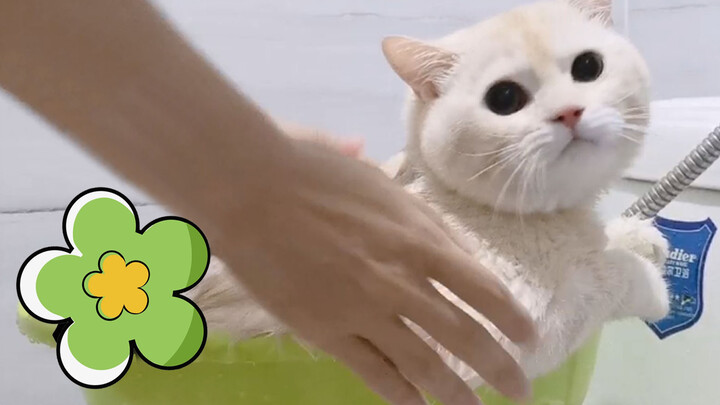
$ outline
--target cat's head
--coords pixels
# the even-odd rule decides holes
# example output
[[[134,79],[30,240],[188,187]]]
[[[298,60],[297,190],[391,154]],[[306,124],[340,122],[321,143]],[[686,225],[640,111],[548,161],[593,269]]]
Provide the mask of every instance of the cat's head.
[[[400,37],[385,38],[382,49],[394,70],[414,90],[408,113],[410,135],[407,152],[410,159],[420,160],[425,168],[448,187],[469,198],[504,211],[527,213],[544,212],[573,207],[590,201],[628,166],[639,149],[648,122],[649,76],[643,57],[625,38],[611,29],[611,0],[554,0],[521,7],[431,43]]]

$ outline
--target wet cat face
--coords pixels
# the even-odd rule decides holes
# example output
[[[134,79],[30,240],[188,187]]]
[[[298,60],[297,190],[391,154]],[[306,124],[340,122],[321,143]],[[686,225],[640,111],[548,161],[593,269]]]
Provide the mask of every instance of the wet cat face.
[[[429,44],[410,39],[395,37],[384,40],[384,51],[393,68],[414,90],[410,111],[411,147],[433,174],[450,188],[468,197],[501,210],[525,213],[551,211],[575,206],[593,198],[628,166],[643,139],[648,117],[648,73],[643,59],[629,42],[611,29],[609,22],[610,2],[603,0],[554,0],[519,8]]]

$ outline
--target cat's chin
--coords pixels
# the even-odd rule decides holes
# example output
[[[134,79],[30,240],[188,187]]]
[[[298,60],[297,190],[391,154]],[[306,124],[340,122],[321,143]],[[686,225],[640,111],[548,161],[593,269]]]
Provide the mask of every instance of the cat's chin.
[[[536,198],[531,202],[521,202],[518,200],[507,199],[507,202],[493,203],[478,201],[477,203],[490,208],[494,211],[499,213],[517,215],[550,214],[578,208],[591,207],[598,196],[593,196],[577,200],[546,198]]]
[[[542,180],[512,181],[514,169],[507,169],[511,172],[504,176],[485,175],[468,181],[467,171],[455,172],[438,168],[434,170],[432,163],[426,160],[422,172],[435,183],[432,188],[446,190],[461,197],[469,203],[495,212],[518,215],[547,214],[581,208],[589,208],[595,205],[598,199],[613,181],[621,176],[622,171],[632,159],[634,151],[628,149],[619,154],[610,152],[607,147],[595,145],[590,142],[577,140],[569,143],[557,158],[553,159],[548,155],[550,163],[546,168]],[[582,161],[583,165],[575,164]]]
[[[528,192],[522,196],[516,193],[506,191],[504,196],[500,197],[503,189],[494,185],[482,184],[476,184],[472,187],[467,186],[461,187],[435,179],[441,182],[441,187],[463,198],[467,203],[477,205],[479,209],[487,210],[501,214],[516,215],[550,214],[567,210],[590,207],[594,206],[597,200],[605,188],[598,187],[597,191],[588,192],[583,194],[564,192],[553,193],[549,192]]]
[[[599,191],[596,195],[579,200],[565,201],[554,199],[538,199],[531,203],[524,203],[520,204],[510,201],[507,204],[503,203],[491,207],[494,211],[506,214],[520,215],[549,214],[575,209],[588,207],[592,207],[600,193]]]

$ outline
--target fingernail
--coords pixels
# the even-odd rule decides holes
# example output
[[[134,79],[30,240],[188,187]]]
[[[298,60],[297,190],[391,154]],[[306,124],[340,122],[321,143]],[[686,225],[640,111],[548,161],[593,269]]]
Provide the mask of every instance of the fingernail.
[[[357,157],[361,155],[364,148],[364,141],[361,139],[352,139],[348,140],[343,140],[340,149],[342,154],[350,156]]]
[[[532,398],[532,381],[530,381],[522,370],[516,367],[509,367],[498,372],[497,377],[507,382],[505,388],[501,392],[513,400],[522,403],[526,402]]]
[[[527,378],[523,378],[520,382],[518,387],[518,391],[517,395],[513,395],[513,399],[518,402],[522,404],[528,403],[532,398],[532,384]]]

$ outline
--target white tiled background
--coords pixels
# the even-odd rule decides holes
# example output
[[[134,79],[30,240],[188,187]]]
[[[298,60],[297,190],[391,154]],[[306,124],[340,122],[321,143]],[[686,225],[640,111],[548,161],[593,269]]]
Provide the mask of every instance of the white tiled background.
[[[319,126],[347,134],[365,136],[370,156],[383,160],[403,146],[403,132],[399,114],[404,89],[385,64],[378,45],[384,35],[403,34],[426,38],[438,36],[525,1],[467,0],[161,0],[156,3],[222,71],[264,107],[279,117]],[[137,205],[148,205],[139,211],[144,222],[158,216],[161,209],[126,183],[112,175],[98,163],[19,104],[0,91],[0,403],[76,405],[83,403],[79,391],[62,376],[50,350],[30,344],[17,332],[14,322],[16,298],[14,289],[16,273],[24,258],[38,248],[62,243],[60,224],[63,208],[78,193],[92,186],[110,186],[125,192]],[[720,0],[630,0],[629,33],[649,61],[654,78],[656,98],[720,95]],[[618,2],[617,21],[626,21],[622,2]]]

